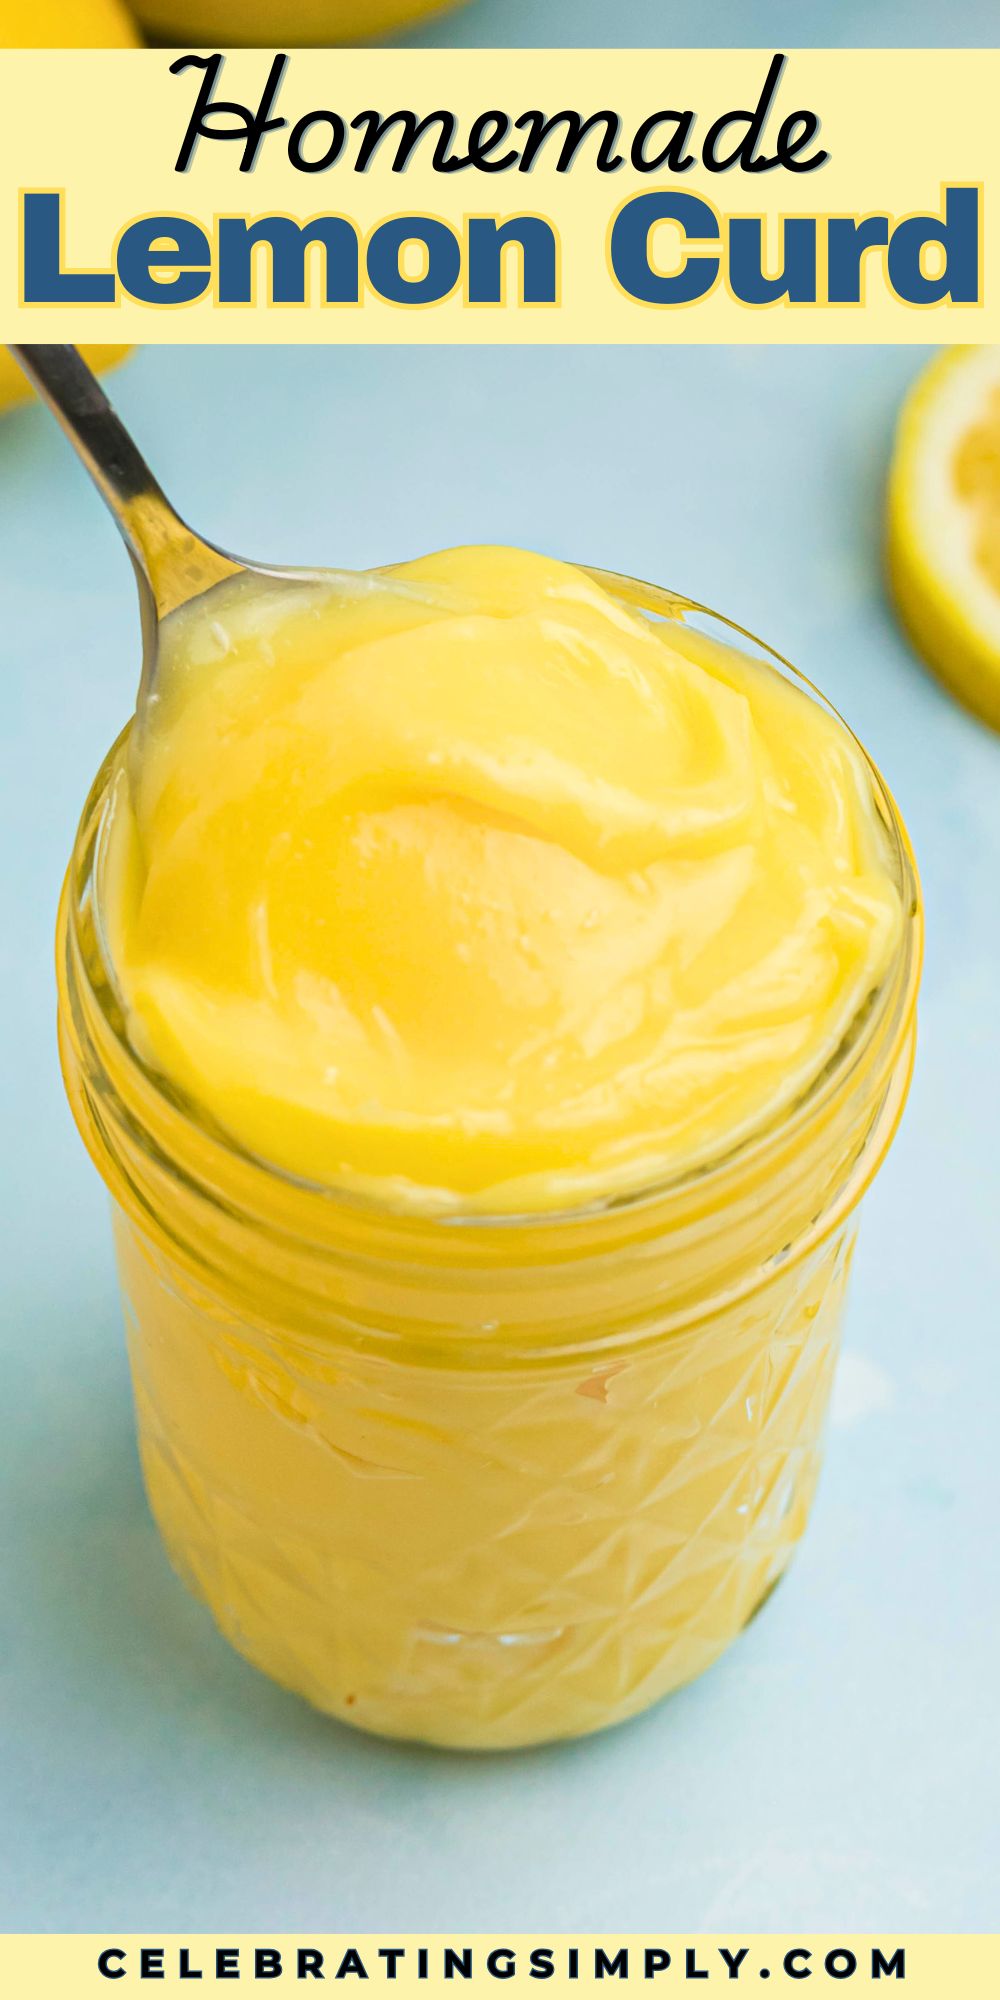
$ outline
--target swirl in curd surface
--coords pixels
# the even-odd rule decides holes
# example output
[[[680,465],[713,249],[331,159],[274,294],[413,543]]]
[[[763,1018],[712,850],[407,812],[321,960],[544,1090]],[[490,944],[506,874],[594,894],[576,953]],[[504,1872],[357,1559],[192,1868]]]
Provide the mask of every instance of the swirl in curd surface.
[[[834,1056],[897,947],[903,917],[863,754],[838,720],[772,669],[683,625],[643,618],[576,567],[504,548],[463,548],[384,570],[317,583],[241,579],[169,621],[153,699],[136,724],[113,815],[104,920],[133,1044],[145,1059],[245,1151],[307,1181],[367,1191],[431,1213],[556,1212],[655,1184],[717,1158],[802,1095]]]

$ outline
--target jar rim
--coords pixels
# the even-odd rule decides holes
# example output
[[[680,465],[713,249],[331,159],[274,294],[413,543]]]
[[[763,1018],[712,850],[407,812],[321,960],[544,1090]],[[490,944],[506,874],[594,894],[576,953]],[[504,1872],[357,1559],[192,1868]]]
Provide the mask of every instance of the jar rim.
[[[666,619],[703,616],[758,650],[768,666],[789,678],[839,722],[861,755],[892,851],[904,913],[900,944],[878,987],[866,996],[835,1052],[793,1103],[768,1107],[746,1133],[705,1160],[561,1208],[497,1209],[442,1209],[390,1200],[373,1187],[313,1181],[250,1151],[143,1058],[128,1036],[126,1010],[100,920],[99,900],[93,893],[107,802],[132,726],[127,723],[107,753],[94,780],[77,829],[60,914],[59,954],[64,960],[72,948],[84,908],[94,901],[101,954],[100,979],[93,978],[86,954],[76,953],[74,967],[86,975],[88,1001],[97,1007],[102,1029],[113,1037],[117,1057],[179,1137],[189,1130],[225,1174],[236,1164],[246,1184],[314,1204],[327,1213],[358,1214],[383,1223],[416,1223],[435,1231],[496,1233],[591,1226],[601,1218],[637,1216],[646,1208],[697,1192],[709,1198],[729,1173],[752,1167],[764,1157],[777,1130],[791,1142],[845,1089],[880,1029],[888,1034],[887,1068],[909,1032],[915,1007],[922,958],[923,930],[919,877],[906,828],[878,766],[835,706],[801,670],[743,626],[686,595],[596,566],[579,567],[623,602]]]

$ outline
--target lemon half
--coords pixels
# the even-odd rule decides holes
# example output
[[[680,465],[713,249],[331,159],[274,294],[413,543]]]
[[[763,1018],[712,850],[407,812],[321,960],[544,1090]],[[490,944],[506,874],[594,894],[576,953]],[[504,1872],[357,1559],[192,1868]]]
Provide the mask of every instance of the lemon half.
[[[889,481],[887,558],[890,585],[902,622],[927,663],[967,707],[1000,731],[1000,347],[961,347],[944,352],[921,374],[906,400],[899,421]]]

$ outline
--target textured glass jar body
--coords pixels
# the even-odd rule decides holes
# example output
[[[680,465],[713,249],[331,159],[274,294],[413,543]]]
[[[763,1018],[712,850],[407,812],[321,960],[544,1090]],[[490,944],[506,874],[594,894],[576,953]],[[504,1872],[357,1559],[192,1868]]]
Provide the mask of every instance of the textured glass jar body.
[[[276,1679],[342,1719],[381,1733],[486,1750],[584,1733],[628,1717],[707,1667],[740,1631],[779,1578],[804,1527],[815,1486],[858,1200],[884,1156],[903,1105],[912,1060],[920,933],[917,890],[904,834],[875,771],[870,775],[907,913],[897,959],[836,1059],[803,1101],[717,1164],[643,1195],[568,1215],[466,1221],[398,1214],[292,1181],[242,1154],[144,1068],[129,1044],[101,934],[102,847],[123,762],[119,743],[98,778],[82,821],[59,920],[60,1043],[67,1088],[79,1127],[111,1191],[144,1473],[151,1504],[172,1559],[240,1650]],[[624,601],[658,616],[697,615],[680,600],[618,579]]]
[[[205,1299],[183,1271],[118,1210],[117,1239],[145,1480],[152,1507],[175,1566],[210,1606],[229,1640],[272,1677],[347,1720],[380,1732],[485,1749],[589,1731],[629,1716],[706,1668],[738,1633],[774,1586],[804,1528],[815,1485],[850,1249],[847,1227],[775,1277],[753,1300],[603,1360],[570,1351],[536,1363],[427,1364],[341,1346],[335,1324],[321,1342],[251,1323]]]

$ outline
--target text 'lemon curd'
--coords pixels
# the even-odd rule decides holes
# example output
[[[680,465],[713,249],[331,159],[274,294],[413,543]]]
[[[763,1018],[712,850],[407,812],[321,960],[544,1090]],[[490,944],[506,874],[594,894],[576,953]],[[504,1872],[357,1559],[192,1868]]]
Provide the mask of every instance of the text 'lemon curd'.
[[[920,934],[917,886],[903,829],[877,774],[842,724],[741,635],[665,592],[507,550],[470,548],[362,576],[237,579],[167,621],[150,700],[104,764],[81,823],[60,917],[60,1045],[73,1112],[111,1191],[147,1492],[172,1558],[242,1653],[342,1720],[382,1733],[486,1749],[581,1733],[625,1718],[710,1665],[768,1596],[803,1531],[815,1485],[858,1201],[891,1143],[912,1067]]]
[[[21,192],[22,289],[24,306],[187,307],[202,301],[213,307],[319,306],[352,310],[371,302],[421,310],[456,303],[462,308],[558,308],[562,302],[562,248],[555,221],[534,212],[467,216],[454,222],[422,212],[389,215],[369,229],[340,212],[324,212],[300,221],[285,213],[223,216],[204,226],[190,216],[156,212],[122,224],[104,268],[81,271],[67,257],[67,198],[62,191],[28,189]],[[768,245],[768,218],[763,214],[724,214],[703,196],[673,190],[633,193],[608,220],[605,249],[608,279],[622,299],[655,310],[681,310],[708,299],[722,283],[735,304],[748,307],[863,305],[877,282],[899,304],[923,307],[982,303],[981,190],[949,184],[942,191],[942,210],[897,219],[887,211],[861,216],[789,216],[782,221],[778,270]],[[318,275],[309,252],[321,251]]]

